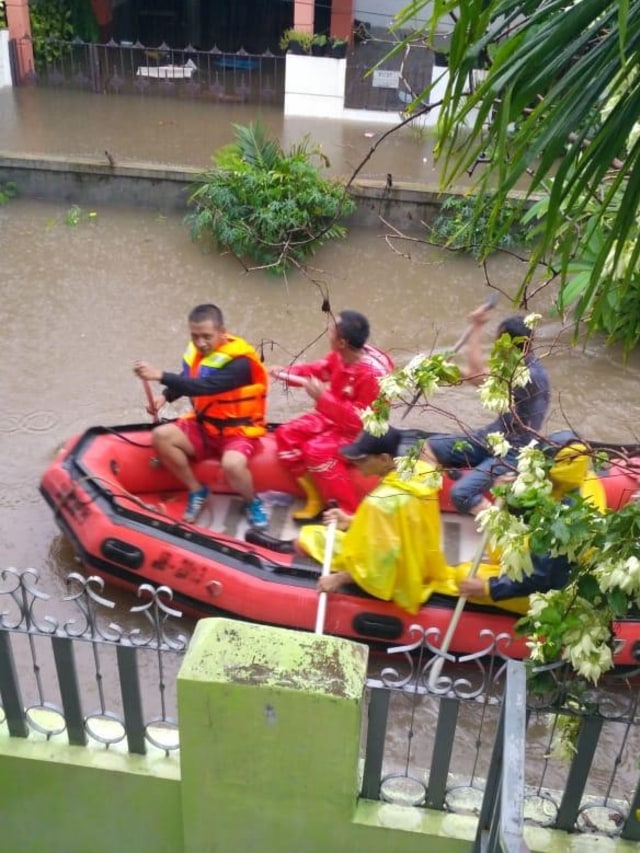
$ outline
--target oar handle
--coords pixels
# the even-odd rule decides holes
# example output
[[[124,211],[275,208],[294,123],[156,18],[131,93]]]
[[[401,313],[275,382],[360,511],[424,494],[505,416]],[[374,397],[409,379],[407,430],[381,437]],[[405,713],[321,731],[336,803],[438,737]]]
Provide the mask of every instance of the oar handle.
[[[325,545],[321,575],[321,578],[330,575],[338,518],[334,518],[327,526]],[[314,630],[316,634],[323,634],[326,611],[328,593],[324,592],[320,592],[316,617],[315,629]],[[338,503],[334,500],[329,502],[330,508],[335,508]]]
[[[434,662],[429,674],[428,687],[432,689],[436,687],[442,671],[446,656],[448,652],[467,600],[467,596],[460,596],[457,602],[440,647],[440,654]],[[490,537],[490,532],[487,528],[483,533],[474,556],[473,560],[466,578],[473,578],[477,573]]]
[[[158,412],[155,405],[155,402],[149,381],[145,379],[142,380],[144,390],[148,404],[148,408],[152,411],[154,423],[158,423],[159,419]]]

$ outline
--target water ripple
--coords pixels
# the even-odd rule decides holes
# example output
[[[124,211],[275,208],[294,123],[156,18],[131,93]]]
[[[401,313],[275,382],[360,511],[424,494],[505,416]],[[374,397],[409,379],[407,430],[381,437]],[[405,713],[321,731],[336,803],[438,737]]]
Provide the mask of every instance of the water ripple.
[[[36,410],[25,414],[5,412],[0,423],[0,433],[43,433],[50,432],[60,424],[59,415],[49,410],[44,410],[40,411]]]

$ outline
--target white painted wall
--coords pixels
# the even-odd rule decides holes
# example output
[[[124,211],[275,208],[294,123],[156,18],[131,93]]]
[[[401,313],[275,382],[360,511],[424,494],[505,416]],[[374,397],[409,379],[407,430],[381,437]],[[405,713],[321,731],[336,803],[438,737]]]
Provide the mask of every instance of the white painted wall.
[[[4,86],[11,86],[12,82],[11,71],[9,59],[9,33],[8,29],[0,29],[0,88]]]
[[[336,118],[372,123],[389,124],[397,124],[402,118],[402,114],[398,112],[344,109],[344,96],[346,73],[346,59],[336,59],[324,57],[301,56],[286,53],[284,112],[286,116],[300,116]],[[438,112],[434,111],[416,122],[422,126],[431,126],[435,124]],[[440,69],[446,74],[447,69]]]
[[[341,59],[296,55],[287,52],[285,72],[285,98],[284,109],[285,115],[291,115],[336,118],[342,117],[344,106],[344,97],[346,73],[346,59]]]

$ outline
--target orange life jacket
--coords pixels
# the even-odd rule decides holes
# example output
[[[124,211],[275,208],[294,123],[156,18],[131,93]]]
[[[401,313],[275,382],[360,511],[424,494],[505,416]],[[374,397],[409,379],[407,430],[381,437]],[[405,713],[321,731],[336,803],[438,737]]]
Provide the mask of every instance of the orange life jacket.
[[[196,418],[212,436],[244,435],[250,438],[259,437],[267,431],[265,418],[268,375],[254,348],[243,339],[229,335],[227,341],[219,348],[200,360],[197,348],[190,342],[183,357],[184,362],[191,378],[198,378],[210,370],[220,369],[237,357],[244,356],[248,358],[251,365],[251,384],[217,394],[193,397],[192,402]]]

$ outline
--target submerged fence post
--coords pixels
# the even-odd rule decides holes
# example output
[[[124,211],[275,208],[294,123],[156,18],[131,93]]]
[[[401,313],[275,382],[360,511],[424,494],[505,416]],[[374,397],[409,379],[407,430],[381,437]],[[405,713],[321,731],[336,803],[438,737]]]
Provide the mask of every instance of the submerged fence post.
[[[526,708],[526,676],[524,662],[509,660],[507,664],[506,686],[505,695],[492,753],[490,770],[486,782],[473,853],[528,853],[529,849],[523,840],[524,810]]]
[[[199,621],[178,677],[178,684],[185,853],[218,850],[304,851],[310,853],[339,850],[345,838],[345,824],[351,821],[357,800],[359,744],[368,648],[342,639],[222,619],[207,619]]]

